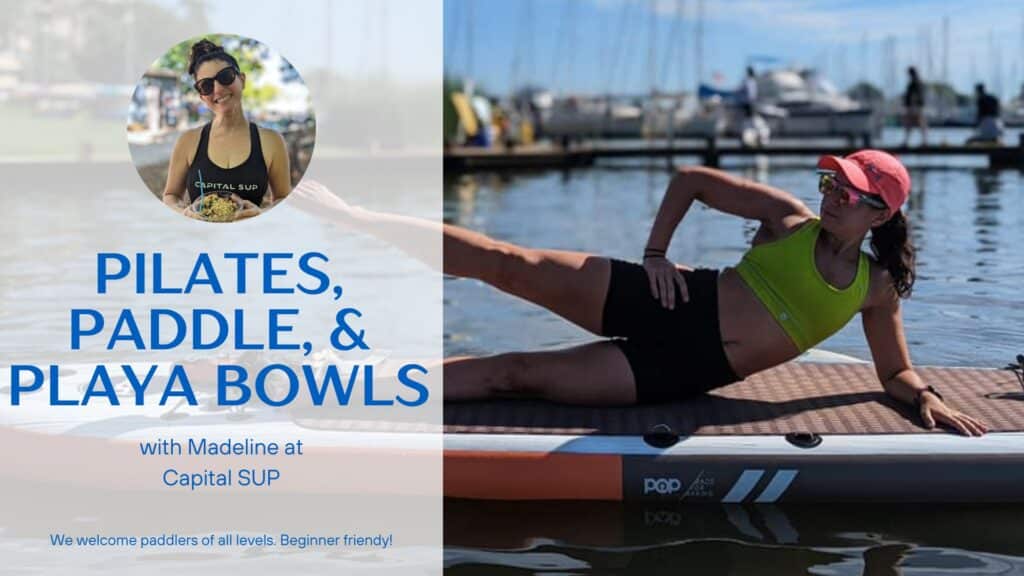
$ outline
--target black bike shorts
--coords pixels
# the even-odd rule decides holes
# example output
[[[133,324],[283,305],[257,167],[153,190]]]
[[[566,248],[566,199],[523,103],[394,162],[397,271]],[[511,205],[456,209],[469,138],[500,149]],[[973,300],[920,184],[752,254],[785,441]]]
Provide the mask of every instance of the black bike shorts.
[[[741,380],[734,372],[725,354],[718,321],[717,270],[703,269],[682,272],[688,288],[689,300],[685,303],[676,284],[675,308],[670,310],[662,306],[660,300],[652,296],[647,273],[641,265],[612,259],[609,288],[603,311],[602,330],[604,335],[612,338],[626,356],[635,380],[638,403],[644,404],[680,401],[715,388]]]

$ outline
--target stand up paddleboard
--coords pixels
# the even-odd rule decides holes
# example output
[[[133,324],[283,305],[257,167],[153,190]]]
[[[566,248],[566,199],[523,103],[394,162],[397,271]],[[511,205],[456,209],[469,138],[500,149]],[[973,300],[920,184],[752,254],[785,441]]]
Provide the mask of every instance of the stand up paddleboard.
[[[609,409],[565,406],[539,402],[491,402],[448,405],[445,411],[445,493],[450,497],[504,500],[587,500],[733,503],[887,501],[977,502],[982,501],[1024,501],[1024,389],[1012,370],[918,367],[922,379],[940,389],[950,404],[987,422],[992,432],[980,438],[963,437],[946,430],[924,430],[916,412],[884,395],[871,365],[834,354],[815,352],[794,362],[769,370],[686,403]]]
[[[986,421],[992,432],[980,438],[963,437],[946,430],[924,430],[916,412],[884,395],[871,365],[840,355],[814,351],[799,359],[685,403],[617,408],[591,408],[530,401],[459,403],[445,406],[443,427],[444,495],[453,498],[505,500],[581,500],[730,503],[888,501],[972,502],[1024,502],[1024,390],[1017,374],[1007,369],[918,367],[922,379],[940,389],[949,404]],[[375,412],[319,407],[216,409],[206,402],[199,406],[49,406],[46,393],[25,395],[21,406],[11,406],[8,389],[0,389],[0,448],[16,465],[3,467],[0,478],[121,490],[170,490],[158,481],[172,459],[140,457],[139,441],[162,437],[273,441],[286,442],[302,439],[310,453],[287,463],[271,458],[240,456],[216,460],[222,466],[279,466],[288,470],[280,490],[316,493],[347,493],[370,489],[379,494],[415,494],[416,483],[399,473],[383,483],[370,473],[383,462],[412,465],[437,458],[442,448],[441,426],[415,421],[380,421]],[[65,365],[62,379],[85,387],[90,369]]]

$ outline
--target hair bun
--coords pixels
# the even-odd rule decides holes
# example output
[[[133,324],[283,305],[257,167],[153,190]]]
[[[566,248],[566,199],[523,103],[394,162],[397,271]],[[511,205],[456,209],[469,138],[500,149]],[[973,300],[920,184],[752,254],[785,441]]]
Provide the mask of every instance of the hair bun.
[[[206,59],[207,55],[218,53],[225,53],[222,47],[207,39],[202,39],[191,46],[188,71],[190,75],[194,75],[196,68],[200,62]]]

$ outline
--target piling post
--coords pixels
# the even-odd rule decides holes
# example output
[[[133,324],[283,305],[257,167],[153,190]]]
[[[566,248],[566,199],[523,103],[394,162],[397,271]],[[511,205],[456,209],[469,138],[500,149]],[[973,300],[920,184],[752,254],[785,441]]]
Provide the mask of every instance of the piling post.
[[[716,168],[720,167],[719,154],[717,147],[717,136],[711,136],[706,139],[706,145],[704,153],[704,164],[709,167]]]
[[[998,147],[988,150],[987,154],[989,162],[989,168],[993,169],[1014,167],[1020,169],[1024,169],[1024,134],[1019,134],[1017,146],[1012,146]]]

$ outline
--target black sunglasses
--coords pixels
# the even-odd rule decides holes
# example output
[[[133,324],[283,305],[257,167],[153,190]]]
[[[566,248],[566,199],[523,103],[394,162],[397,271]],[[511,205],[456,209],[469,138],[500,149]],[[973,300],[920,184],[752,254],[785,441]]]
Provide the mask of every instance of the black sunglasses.
[[[212,93],[214,88],[214,80],[223,86],[227,86],[233,83],[239,73],[232,65],[221,70],[215,75],[209,78],[205,78],[194,83],[195,90],[201,95],[206,96]]]

